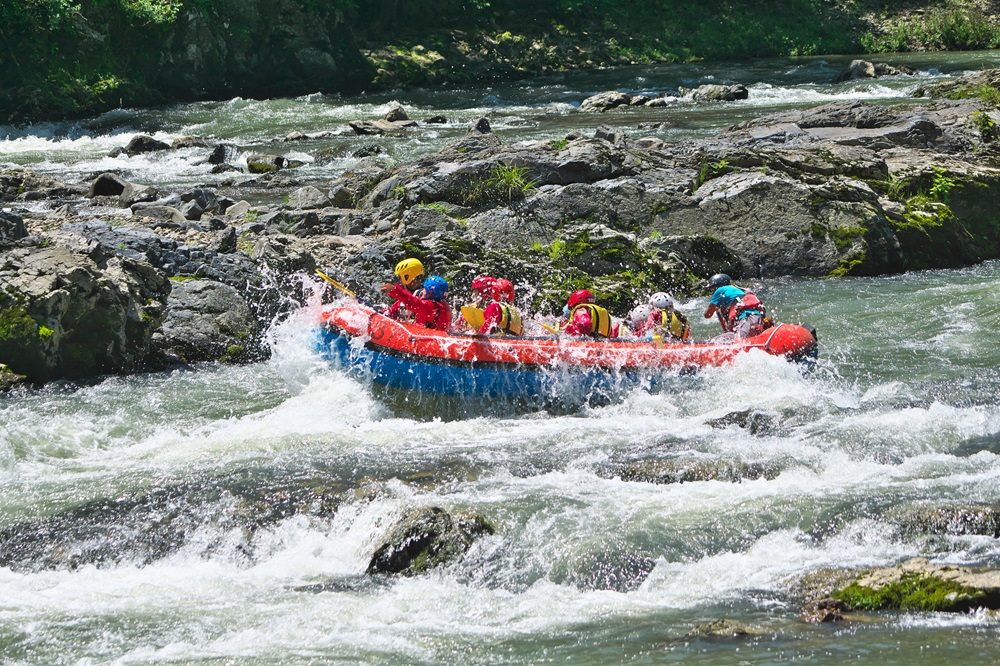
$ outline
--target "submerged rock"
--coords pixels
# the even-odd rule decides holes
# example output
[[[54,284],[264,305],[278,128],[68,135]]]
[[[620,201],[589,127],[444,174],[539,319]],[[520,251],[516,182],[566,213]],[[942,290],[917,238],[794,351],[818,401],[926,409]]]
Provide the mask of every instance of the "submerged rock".
[[[453,515],[438,507],[429,507],[412,510],[403,516],[390,531],[385,540],[375,551],[367,568],[368,573],[416,575],[438,566],[452,562],[462,556],[470,547],[477,537],[495,533],[494,528],[482,517],[476,514],[462,515]]]
[[[764,631],[751,625],[727,618],[723,618],[698,625],[686,634],[684,638],[693,639],[729,639],[763,635]]]
[[[619,477],[624,481],[632,481],[659,484],[669,484],[702,481],[720,481],[739,482],[744,480],[775,479],[783,469],[783,464],[777,461],[769,461],[765,463],[747,463],[742,461],[681,458],[653,458],[613,465],[601,472],[602,476],[609,478]]]

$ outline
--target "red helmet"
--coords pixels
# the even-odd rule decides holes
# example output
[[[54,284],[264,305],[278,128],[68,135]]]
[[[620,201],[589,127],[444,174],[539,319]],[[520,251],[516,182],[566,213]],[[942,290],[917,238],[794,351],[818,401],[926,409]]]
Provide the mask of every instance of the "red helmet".
[[[497,301],[504,301],[513,302],[515,298],[515,291],[513,283],[507,279],[501,278],[494,281],[493,285],[492,294],[493,299]]]
[[[470,286],[472,290],[485,292],[494,288],[495,278],[488,276],[477,276],[472,282]]]
[[[595,300],[594,295],[588,290],[585,289],[574,292],[568,299],[568,305],[570,308],[574,308],[582,303],[593,303]]]

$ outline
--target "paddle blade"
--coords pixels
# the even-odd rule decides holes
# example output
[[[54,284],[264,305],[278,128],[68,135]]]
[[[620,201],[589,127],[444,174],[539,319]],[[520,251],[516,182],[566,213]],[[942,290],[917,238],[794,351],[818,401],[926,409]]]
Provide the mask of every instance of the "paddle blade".
[[[482,309],[472,306],[466,305],[461,308],[463,317],[465,320],[474,331],[478,331],[484,324],[484,313]]]
[[[548,331],[554,334],[559,334],[559,330],[557,327],[549,325],[550,324],[540,323],[542,324],[540,325]]]

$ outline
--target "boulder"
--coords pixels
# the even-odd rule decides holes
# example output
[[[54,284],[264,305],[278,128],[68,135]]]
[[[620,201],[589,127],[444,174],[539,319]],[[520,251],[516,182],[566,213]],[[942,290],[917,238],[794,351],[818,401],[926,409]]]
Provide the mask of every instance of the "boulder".
[[[708,459],[685,457],[672,457],[668,458],[651,458],[625,463],[613,464],[600,473],[607,478],[620,478],[625,481],[659,484],[670,484],[701,481],[719,481],[740,482],[744,480],[773,479],[779,475],[785,463],[774,461],[763,463],[748,463],[736,460]]]
[[[844,613],[848,613],[852,610],[846,603],[841,600],[828,597],[810,602],[805,605],[801,611],[799,616],[803,621],[814,624],[840,622],[844,620]]]
[[[629,94],[618,91],[608,91],[586,98],[581,104],[580,109],[583,111],[592,111],[603,112],[620,107],[629,105],[632,98]]]
[[[16,168],[0,172],[0,201],[29,200],[40,200],[66,197],[75,198],[86,195],[89,187],[82,185],[69,185],[61,182],[50,176],[25,168]]]
[[[141,134],[132,138],[125,147],[115,149],[108,155],[111,157],[117,157],[123,154],[129,157],[133,157],[139,154],[169,150],[171,146],[150,136]]]
[[[450,563],[464,555],[477,537],[495,533],[494,528],[480,515],[453,515],[438,507],[428,507],[409,511],[393,526],[383,543],[375,550],[367,569],[368,574],[400,574],[409,576],[423,573],[435,567]]]
[[[741,84],[729,85],[707,84],[699,87],[692,92],[692,100],[700,102],[718,102],[722,101],[729,102],[738,100],[747,99],[749,95],[747,88]]]
[[[399,134],[418,126],[417,121],[407,120],[400,120],[396,121],[382,120],[371,121],[361,120],[349,121],[349,126],[355,134],[364,136],[369,135]]]
[[[847,66],[833,78],[832,83],[838,83],[850,80],[874,78],[876,75],[874,64],[869,61],[861,59],[854,59]]]
[[[108,172],[100,175],[92,182],[87,193],[87,198],[93,198],[99,196],[120,196],[125,190],[129,183],[115,173]]]
[[[134,204],[139,203],[147,203],[156,201],[159,197],[159,192],[151,186],[126,183],[125,187],[119,195],[119,204],[125,207],[130,207]]]
[[[488,118],[482,117],[473,121],[469,126],[468,133],[474,135],[476,134],[487,135],[492,133],[492,128]]]
[[[396,106],[391,109],[383,116],[383,120],[390,122],[408,121],[410,119],[402,106]]]
[[[26,377],[13,372],[4,364],[0,363],[0,393],[7,391],[25,381]]]
[[[285,157],[271,154],[253,154],[247,157],[247,167],[249,172],[255,174],[261,174],[275,172],[287,166],[287,161]]]
[[[963,612],[978,608],[1000,609],[1000,569],[931,564],[926,558],[913,558],[899,565],[872,569],[861,572],[850,585],[834,591],[831,596],[845,603],[856,610],[899,610]]]
[[[237,289],[229,285],[211,280],[186,279],[172,281],[172,290],[167,302],[167,316],[152,341],[155,347],[166,355],[176,357],[186,362],[210,361],[241,362],[260,357],[260,339],[261,327],[250,307]]]
[[[49,247],[28,246],[9,250],[0,254],[0,361],[32,381],[47,381],[63,377],[85,377],[103,373],[128,372],[141,369],[149,359],[151,336],[165,316],[164,304],[170,289],[169,282],[146,262],[106,254],[98,248],[84,246],[86,253],[75,252],[62,244]]]
[[[312,186],[307,186],[290,193],[289,198],[288,205],[297,209],[310,209],[323,208],[331,205],[331,201],[328,195],[317,188]]]
[[[18,215],[0,209],[0,241],[15,241],[27,236],[28,234],[23,218]]]

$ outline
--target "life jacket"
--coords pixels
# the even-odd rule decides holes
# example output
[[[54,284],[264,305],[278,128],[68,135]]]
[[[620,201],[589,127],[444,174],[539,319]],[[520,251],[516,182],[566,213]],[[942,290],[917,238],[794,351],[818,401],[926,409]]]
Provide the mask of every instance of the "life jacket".
[[[442,330],[448,330],[451,324],[451,309],[445,301],[432,301],[436,307],[437,312],[433,320],[423,322],[423,325],[427,328]],[[444,326],[441,325],[443,322]]]
[[[572,322],[573,316],[578,309],[586,308],[590,315],[592,329],[589,334],[600,337],[611,337],[612,324],[610,315],[605,308],[593,304],[586,303],[575,306],[569,315]]]
[[[658,326],[672,338],[679,340],[686,340],[690,335],[690,327],[688,322],[686,316],[673,310],[667,311],[661,311],[660,325]]]
[[[746,312],[751,311],[755,311],[759,313],[763,316],[766,312],[765,307],[753,292],[745,291],[744,295],[733,302],[728,310],[727,314],[730,325],[730,329],[741,317]]]
[[[504,303],[498,303],[502,313],[501,319],[497,326],[499,330],[505,333],[520,336],[524,334],[521,316],[518,310],[512,306]]]

